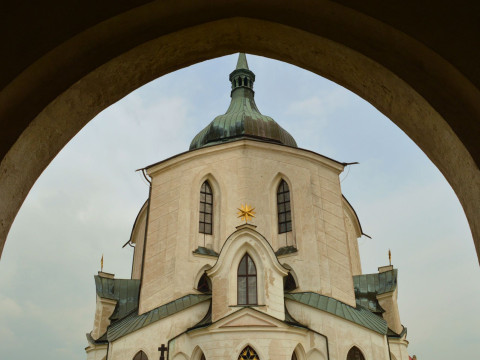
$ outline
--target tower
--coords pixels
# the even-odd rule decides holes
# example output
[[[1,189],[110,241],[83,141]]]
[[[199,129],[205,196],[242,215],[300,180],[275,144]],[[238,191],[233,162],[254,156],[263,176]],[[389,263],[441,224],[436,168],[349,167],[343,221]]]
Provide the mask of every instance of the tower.
[[[131,279],[119,279],[102,272],[95,276],[97,303],[93,330],[88,334],[87,359],[153,359],[166,351],[169,360],[235,359],[389,359],[408,360],[406,330],[401,324],[397,304],[397,270],[390,266],[379,268],[379,274],[362,274],[357,240],[363,233],[354,209],[341,193],[339,175],[347,165],[298,147],[293,137],[270,117],[261,114],[254,101],[255,74],[249,69],[245,54],[240,53],[235,71],[230,74],[231,102],[225,114],[218,116],[193,138],[188,151],[144,168],[151,180],[149,197],[137,216],[129,243],[135,246]],[[256,215],[250,222],[237,218],[237,209],[242,205],[244,210],[254,206]]]

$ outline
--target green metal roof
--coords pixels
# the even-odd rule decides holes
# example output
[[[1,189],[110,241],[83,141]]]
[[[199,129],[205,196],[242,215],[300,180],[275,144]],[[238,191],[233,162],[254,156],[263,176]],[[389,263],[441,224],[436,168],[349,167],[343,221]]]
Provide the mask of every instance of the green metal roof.
[[[397,288],[397,278],[398,270],[396,269],[380,273],[358,275],[353,277],[356,302],[358,304],[365,307],[371,311],[377,313],[383,313],[384,309],[380,305],[377,299],[377,295],[393,291]]]
[[[201,294],[190,294],[156,308],[150,311],[140,315],[138,315],[137,310],[133,311],[124,318],[113,323],[108,327],[107,334],[107,338],[109,342],[113,341],[132,332],[140,329],[150,324],[167,317],[193,306],[206,300],[211,299],[211,295]]]
[[[214,257],[218,257],[220,255],[212,249],[207,249],[209,248],[199,246],[196,250],[193,251],[193,253],[201,255],[205,255]]]
[[[236,69],[230,74],[229,78],[232,84],[231,99],[230,105],[226,113],[215,118],[210,124],[194,137],[190,145],[190,150],[192,150],[206,146],[248,138],[281,144],[294,147],[298,147],[293,137],[269,116],[262,115],[255,104],[254,97],[253,84],[255,80],[255,74],[249,70],[245,54],[240,52]]]
[[[298,252],[297,248],[293,246],[289,245],[291,246],[286,246],[279,248],[276,252],[275,250],[275,254],[277,257],[279,256],[293,253]]]
[[[102,277],[96,275],[95,277],[96,292],[99,297],[118,301],[116,307],[110,319],[113,321],[124,317],[133,310],[138,307],[138,300],[140,280],[124,279],[113,279]]]
[[[291,293],[285,294],[285,299],[290,299],[337,316],[384,335],[387,334],[388,327],[386,321],[381,317],[372,313],[360,305],[355,308],[333,298],[311,292],[302,292],[298,293]]]

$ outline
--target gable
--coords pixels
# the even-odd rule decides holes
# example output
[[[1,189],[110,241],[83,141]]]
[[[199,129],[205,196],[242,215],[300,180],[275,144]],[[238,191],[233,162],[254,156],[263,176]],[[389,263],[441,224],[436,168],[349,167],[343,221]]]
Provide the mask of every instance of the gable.
[[[235,327],[278,327],[278,325],[273,323],[273,322],[255,314],[247,313],[248,314],[243,314],[235,319],[231,320],[220,326],[220,328]]]

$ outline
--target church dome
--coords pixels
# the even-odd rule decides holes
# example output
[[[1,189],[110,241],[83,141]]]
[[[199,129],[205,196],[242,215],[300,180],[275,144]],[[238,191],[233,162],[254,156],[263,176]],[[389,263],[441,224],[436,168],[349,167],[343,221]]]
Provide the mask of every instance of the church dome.
[[[293,137],[269,116],[262,115],[255,104],[254,97],[253,84],[255,80],[255,74],[249,70],[245,54],[240,52],[236,69],[230,74],[229,78],[232,84],[231,99],[230,105],[226,113],[218,116],[205,128],[195,136],[190,145],[190,150],[192,150],[211,145],[243,139],[255,139],[294,147],[298,147]]]

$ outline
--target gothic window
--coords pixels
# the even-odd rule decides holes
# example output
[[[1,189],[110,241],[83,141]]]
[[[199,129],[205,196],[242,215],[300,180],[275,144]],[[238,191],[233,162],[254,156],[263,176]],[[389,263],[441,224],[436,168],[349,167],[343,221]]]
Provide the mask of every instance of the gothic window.
[[[277,198],[278,220],[278,231],[280,234],[292,231],[291,203],[290,202],[290,193],[288,185],[283,179],[278,186],[277,193]]]
[[[295,280],[292,274],[289,272],[287,276],[284,279],[284,292],[287,292],[295,290],[297,287]]]
[[[297,357],[295,351],[292,353],[291,360],[297,360]]]
[[[201,185],[200,198],[199,225],[199,232],[205,234],[212,234],[213,214],[213,195],[211,187],[207,180]]]
[[[146,354],[142,351],[140,351],[134,356],[133,360],[148,360],[148,358]]]
[[[358,348],[354,346],[354,347],[351,348],[347,355],[347,360],[365,360],[364,356]]]
[[[238,358],[238,360],[259,360],[259,358],[257,354],[254,349],[253,349],[249,346],[248,346],[243,349]]]
[[[238,305],[257,305],[257,275],[256,268],[255,264],[249,255],[245,254],[240,262],[238,269],[237,276],[237,299]]]
[[[207,275],[204,273],[201,277],[198,283],[197,290],[203,293],[211,293],[211,282]]]
[[[202,353],[200,360],[206,360],[205,355]]]

